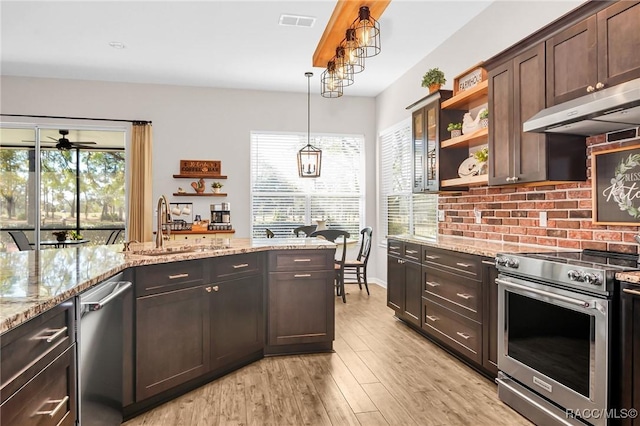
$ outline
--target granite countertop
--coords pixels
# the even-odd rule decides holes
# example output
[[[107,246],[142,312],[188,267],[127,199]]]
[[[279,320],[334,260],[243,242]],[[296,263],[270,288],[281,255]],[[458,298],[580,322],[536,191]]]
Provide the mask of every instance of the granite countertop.
[[[409,235],[394,235],[387,238],[413,243],[475,255],[490,257],[494,257],[499,253],[531,253],[542,252],[565,251],[577,251],[557,247],[512,243],[490,240],[477,239],[465,237],[449,236],[438,235],[437,240]]]
[[[148,256],[134,253],[154,249],[155,243],[143,243],[131,244],[131,252],[122,252],[122,244],[108,245],[0,253],[0,334],[26,321],[116,274],[126,268],[138,266],[269,250],[296,249],[334,249],[336,244],[320,239],[277,239],[238,239],[211,241],[217,246],[199,245],[188,245],[183,242],[166,242],[165,246],[173,249],[188,248],[195,251],[165,255]]]
[[[640,271],[636,271],[638,272],[620,272],[616,273],[615,277],[618,281],[622,281],[631,283],[636,284],[640,284]]]

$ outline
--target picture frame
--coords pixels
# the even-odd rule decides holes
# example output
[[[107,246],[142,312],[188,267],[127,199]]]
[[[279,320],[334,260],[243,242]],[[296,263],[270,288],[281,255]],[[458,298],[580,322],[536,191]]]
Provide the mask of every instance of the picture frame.
[[[592,223],[600,225],[627,225],[636,226],[640,225],[640,144],[592,153],[592,166],[591,170],[592,182]]]

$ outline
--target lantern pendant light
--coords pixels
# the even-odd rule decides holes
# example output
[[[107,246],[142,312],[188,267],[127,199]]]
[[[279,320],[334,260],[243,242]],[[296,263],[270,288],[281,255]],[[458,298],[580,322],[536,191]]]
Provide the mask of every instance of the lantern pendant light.
[[[354,75],[353,68],[347,61],[345,54],[345,48],[339,45],[336,49],[336,54],[333,60],[335,64],[336,75],[342,82],[343,87],[351,86],[354,82]]]
[[[306,72],[305,75],[308,80],[307,107],[307,145],[298,151],[297,158],[298,156],[298,167],[299,177],[308,178],[315,178],[320,177],[321,169],[321,163],[322,151],[310,144],[310,79],[314,74],[311,72]]]
[[[358,52],[361,57],[368,58],[379,54],[381,50],[380,43],[380,27],[378,21],[371,17],[369,8],[365,6],[360,7],[358,16],[352,25],[351,28],[355,30],[356,36],[361,50]]]
[[[344,55],[348,64],[351,65],[353,74],[357,74],[365,70],[365,59],[358,44],[358,42],[354,28],[350,28],[346,30],[345,39],[341,43],[341,45],[344,49]]]

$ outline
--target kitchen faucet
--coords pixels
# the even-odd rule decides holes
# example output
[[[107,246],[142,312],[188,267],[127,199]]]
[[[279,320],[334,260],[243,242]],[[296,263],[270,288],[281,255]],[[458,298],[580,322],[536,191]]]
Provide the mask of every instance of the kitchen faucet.
[[[169,209],[169,204],[165,196],[162,194],[158,200],[157,209],[157,220],[156,243],[156,249],[164,249],[164,244],[163,225],[166,224],[167,226],[167,239],[170,235],[170,220],[168,215]],[[164,214],[163,211],[163,204],[164,206]]]

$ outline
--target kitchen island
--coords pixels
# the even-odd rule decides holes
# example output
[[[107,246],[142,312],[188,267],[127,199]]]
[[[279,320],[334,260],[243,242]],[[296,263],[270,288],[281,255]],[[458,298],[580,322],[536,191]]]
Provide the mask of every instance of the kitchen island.
[[[2,365],[16,369],[21,364],[44,367],[23,368],[25,372],[2,383],[2,387],[31,380],[24,375],[51,376],[40,359],[53,356],[42,339],[44,352],[33,360],[15,355],[32,339],[44,334],[59,349],[54,354],[65,353],[66,367],[57,367],[69,390],[74,382],[76,339],[81,340],[82,321],[78,313],[76,296],[120,272],[133,283],[133,300],[125,310],[124,347],[124,414],[126,419],[267,355],[331,351],[334,337],[334,244],[325,240],[307,239],[234,239],[202,245],[167,244],[163,250],[157,250],[152,243],[132,244],[129,252],[122,252],[122,245],[71,248],[55,250],[6,253],[0,254],[0,312],[3,356]],[[59,398],[66,407],[64,419],[75,417],[75,395],[67,393]],[[9,412],[3,396],[3,417],[19,419],[22,413]]]

